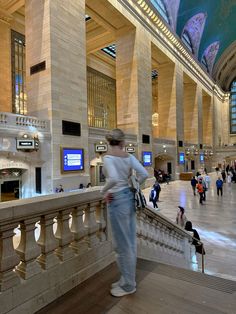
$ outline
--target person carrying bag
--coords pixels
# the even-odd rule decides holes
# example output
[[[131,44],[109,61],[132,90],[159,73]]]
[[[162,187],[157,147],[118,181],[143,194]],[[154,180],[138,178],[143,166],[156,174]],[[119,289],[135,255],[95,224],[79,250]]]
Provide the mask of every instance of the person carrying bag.
[[[139,196],[141,191],[139,187],[145,180],[149,176],[146,170],[134,156],[129,154],[124,151],[125,141],[124,143],[125,136],[122,130],[118,129],[115,129],[107,134],[106,139],[109,144],[109,151],[103,158],[104,165],[103,167],[103,171],[107,181],[101,191],[107,203],[108,209],[108,213],[111,225],[114,246],[117,254],[117,263],[120,273],[120,279],[116,282],[112,284],[110,292],[114,297],[119,297],[136,292],[136,282],[135,278],[136,270],[137,251],[136,244],[136,218],[135,207],[140,205],[135,203],[136,198],[140,201]],[[130,184],[133,180],[133,192],[131,189]],[[135,170],[137,178],[132,177]]]

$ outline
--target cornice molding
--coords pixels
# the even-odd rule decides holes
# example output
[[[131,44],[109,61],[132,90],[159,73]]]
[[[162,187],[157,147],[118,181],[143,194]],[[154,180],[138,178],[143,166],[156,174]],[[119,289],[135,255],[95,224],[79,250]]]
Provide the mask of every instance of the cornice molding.
[[[5,22],[5,23],[9,24],[13,18],[13,16],[6,11],[4,9],[0,8],[0,20],[1,22]]]
[[[199,81],[206,87],[210,94],[214,94],[219,100],[223,101],[225,97],[225,94],[222,90],[216,83],[202,67],[199,62],[185,47],[178,36],[172,32],[171,28],[153,11],[147,0],[117,0],[148,30],[149,34],[150,33],[172,54],[174,58],[181,62],[197,79]]]

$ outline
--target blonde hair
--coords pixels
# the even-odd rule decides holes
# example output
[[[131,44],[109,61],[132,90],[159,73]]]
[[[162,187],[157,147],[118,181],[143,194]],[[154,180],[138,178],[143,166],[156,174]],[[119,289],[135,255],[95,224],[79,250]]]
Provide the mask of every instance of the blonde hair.
[[[121,129],[117,128],[112,130],[105,136],[105,137],[107,141],[108,141],[110,145],[115,146],[115,145],[119,145],[119,143],[125,140],[125,135],[123,131]]]

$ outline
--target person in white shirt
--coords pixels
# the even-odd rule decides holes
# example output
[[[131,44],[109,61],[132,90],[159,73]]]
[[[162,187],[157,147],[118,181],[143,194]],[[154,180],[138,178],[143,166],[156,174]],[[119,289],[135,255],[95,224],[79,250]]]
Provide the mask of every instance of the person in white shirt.
[[[141,185],[149,175],[146,170],[134,156],[127,153],[123,150],[125,136],[122,130],[118,129],[115,129],[105,136],[110,145],[108,153],[104,156],[103,161],[104,162],[103,171],[106,178],[106,182],[101,192],[102,192],[108,205],[108,211],[111,224],[113,239],[117,256],[117,263],[121,276],[118,282],[113,283],[110,291],[113,296],[120,297],[125,295],[134,293],[136,290],[136,283],[135,279],[137,254],[136,241],[136,215],[135,210],[134,195],[129,186],[129,178],[133,169],[136,171],[137,179]]]

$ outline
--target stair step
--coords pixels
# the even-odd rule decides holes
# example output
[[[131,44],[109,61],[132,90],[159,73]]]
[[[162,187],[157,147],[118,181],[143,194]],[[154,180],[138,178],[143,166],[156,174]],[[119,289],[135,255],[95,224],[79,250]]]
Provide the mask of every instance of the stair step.
[[[167,277],[184,281],[189,282],[196,285],[209,288],[230,294],[236,293],[236,282],[234,281],[205,274],[199,272],[195,272],[190,270],[176,267],[160,263],[139,259],[138,262],[137,268],[162,275]]]

